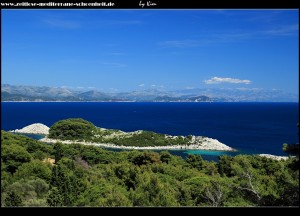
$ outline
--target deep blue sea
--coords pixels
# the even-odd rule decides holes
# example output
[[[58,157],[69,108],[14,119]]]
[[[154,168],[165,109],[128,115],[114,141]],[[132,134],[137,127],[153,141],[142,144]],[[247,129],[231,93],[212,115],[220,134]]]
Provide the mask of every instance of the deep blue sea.
[[[92,122],[99,127],[115,129],[119,129],[127,132],[137,130],[146,130],[173,135],[197,135],[206,136],[217,139],[221,142],[238,150],[238,153],[251,154],[265,153],[279,155],[286,155],[282,151],[282,143],[294,143],[298,142],[298,129],[297,125],[299,116],[299,103],[147,103],[125,102],[1,102],[1,129],[8,130],[19,129],[33,123],[42,123],[50,127],[54,123],[59,120],[69,118],[82,118]],[[235,155],[236,153],[232,153],[208,151],[198,151],[174,151],[171,153],[183,156],[189,154],[201,154],[204,159],[212,159],[221,154]]]

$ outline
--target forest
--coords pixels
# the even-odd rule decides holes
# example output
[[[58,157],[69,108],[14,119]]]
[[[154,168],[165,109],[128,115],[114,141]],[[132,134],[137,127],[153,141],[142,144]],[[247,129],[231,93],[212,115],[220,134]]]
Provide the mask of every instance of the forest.
[[[14,134],[1,130],[1,207],[21,206],[54,207],[67,206],[100,207],[163,206],[170,207],[185,206],[242,207],[263,206],[299,206],[299,156],[280,161],[252,155],[220,156],[218,162],[203,160],[200,155],[190,155],[186,158],[175,156],[166,151],[157,152],[147,151],[110,151],[99,147],[74,144],[69,145],[60,143],[52,144],[46,144],[22,135]],[[59,136],[69,136],[69,134],[55,134]],[[94,126],[83,123],[87,128]]]

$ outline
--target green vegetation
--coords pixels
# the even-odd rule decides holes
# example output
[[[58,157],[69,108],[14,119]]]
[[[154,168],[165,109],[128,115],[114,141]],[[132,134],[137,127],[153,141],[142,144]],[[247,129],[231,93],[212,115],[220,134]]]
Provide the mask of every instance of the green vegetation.
[[[81,140],[90,139],[94,134],[95,129],[96,131],[96,127],[91,123],[87,121],[80,118],[72,118],[68,119],[59,121],[52,125],[49,131],[49,138],[64,140]]]
[[[57,139],[62,140],[68,140],[87,141],[97,143],[110,143],[118,145],[143,147],[144,146],[156,146],[179,145],[184,145],[189,144],[189,141],[191,141],[192,137],[191,135],[186,137],[182,136],[173,137],[162,134],[149,131],[124,132],[119,130],[111,129],[97,128],[91,123],[85,120],[78,118],[74,119],[68,119],[59,121],[54,124],[50,127],[49,134],[49,138]]]
[[[291,154],[296,155],[299,157],[299,144],[290,144],[284,143],[283,146],[283,151]]]
[[[149,151],[131,151],[113,152],[94,146],[54,144],[48,145],[23,136],[1,131],[1,206],[137,206],[299,206],[299,175],[298,158],[291,158],[285,161],[278,161],[258,156],[242,155],[233,157],[227,156],[221,156],[219,162],[209,162],[204,160],[198,155],[191,155],[185,160],[166,151],[158,153]],[[77,125],[74,130],[78,129],[81,122],[72,122]],[[47,159],[55,159],[55,163],[47,162]],[[63,133],[64,138],[70,136]],[[81,138],[87,135],[83,134]]]
[[[108,141],[117,145],[132,146],[141,146],[139,147],[146,146],[158,146],[179,145],[183,145],[187,144],[191,140],[187,138],[179,136],[173,139],[173,138],[166,137],[166,135],[149,131],[142,131],[139,133],[137,133],[130,136],[125,136],[120,139],[120,137],[118,137],[110,138]]]
[[[294,144],[290,144],[284,143],[283,145],[283,149],[282,149],[283,151],[293,155],[297,155],[295,156],[299,157],[299,143]],[[299,121],[297,124],[298,130],[299,131]],[[298,136],[299,134],[299,133],[298,131]]]

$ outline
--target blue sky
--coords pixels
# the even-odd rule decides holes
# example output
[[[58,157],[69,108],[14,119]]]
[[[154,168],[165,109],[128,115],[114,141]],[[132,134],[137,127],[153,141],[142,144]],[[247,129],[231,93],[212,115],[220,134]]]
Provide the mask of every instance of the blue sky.
[[[164,90],[170,90],[190,88],[250,88],[279,89],[292,93],[298,94],[299,84],[298,80],[299,76],[299,29],[299,10],[141,10],[2,10],[2,83],[18,85],[28,85],[64,87],[83,89],[96,89],[107,92],[139,90],[153,88]]]

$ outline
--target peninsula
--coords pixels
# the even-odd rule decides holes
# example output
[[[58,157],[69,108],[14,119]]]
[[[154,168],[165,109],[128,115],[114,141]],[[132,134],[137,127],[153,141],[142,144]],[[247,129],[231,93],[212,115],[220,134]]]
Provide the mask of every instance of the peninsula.
[[[55,143],[59,142],[67,144],[76,144],[91,145],[109,148],[125,149],[148,150],[171,150],[192,149],[205,150],[228,151],[236,151],[236,150],[222,143],[215,139],[202,136],[195,136],[191,135],[185,136],[172,136],[170,135],[157,133],[149,131],[140,130],[132,132],[125,132],[120,130],[100,128],[85,120],[78,118],[67,119],[56,122],[49,129],[47,126],[40,124],[33,124],[19,130],[10,131],[17,133],[23,133],[44,134],[47,136],[39,141],[50,143]]]

